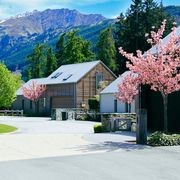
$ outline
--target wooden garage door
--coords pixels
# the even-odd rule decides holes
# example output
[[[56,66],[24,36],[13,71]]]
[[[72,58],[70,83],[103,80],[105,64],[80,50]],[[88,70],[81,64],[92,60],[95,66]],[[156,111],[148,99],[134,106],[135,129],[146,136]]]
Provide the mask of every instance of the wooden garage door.
[[[50,107],[55,108],[73,108],[74,107],[74,103],[73,98],[72,96],[64,96],[60,97],[52,97],[52,106]]]

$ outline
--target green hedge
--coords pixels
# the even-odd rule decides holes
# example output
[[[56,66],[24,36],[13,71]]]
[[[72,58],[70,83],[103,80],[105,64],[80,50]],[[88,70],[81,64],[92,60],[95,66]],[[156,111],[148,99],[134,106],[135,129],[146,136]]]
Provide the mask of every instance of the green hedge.
[[[169,146],[180,145],[180,135],[178,134],[170,134],[172,135],[165,134],[161,132],[157,132],[159,131],[156,132],[151,135],[150,136],[148,139],[148,144],[152,146]]]
[[[90,98],[88,101],[89,109],[95,110],[99,110],[99,101],[95,98]]]
[[[94,133],[99,133],[103,132],[103,128],[102,124],[95,124],[94,127]]]

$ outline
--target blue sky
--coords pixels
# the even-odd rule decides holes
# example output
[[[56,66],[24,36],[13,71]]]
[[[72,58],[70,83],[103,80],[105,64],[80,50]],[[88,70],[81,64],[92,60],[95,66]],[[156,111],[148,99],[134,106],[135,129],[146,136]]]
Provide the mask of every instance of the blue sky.
[[[83,13],[89,14],[92,13],[96,13],[101,14],[108,18],[112,18],[117,16],[122,12],[126,12],[127,9],[130,5],[132,1],[130,0],[0,0],[0,19],[4,19],[26,12],[30,12],[34,10],[39,10],[52,9],[63,8],[76,9]],[[163,0],[163,4],[166,5],[180,5],[180,0]],[[156,0],[156,2],[160,3],[160,0]]]

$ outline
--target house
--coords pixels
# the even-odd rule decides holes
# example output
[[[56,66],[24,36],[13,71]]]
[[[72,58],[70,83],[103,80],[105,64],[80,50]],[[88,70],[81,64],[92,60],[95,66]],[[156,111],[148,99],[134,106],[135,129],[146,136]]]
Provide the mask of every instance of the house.
[[[131,103],[131,107],[130,105],[129,107],[127,103],[120,102],[115,96],[115,92],[116,94],[118,91],[118,85],[123,79],[130,71],[128,71],[124,73],[114,81],[102,91],[101,90],[100,97],[100,112],[103,113],[122,113],[131,112],[131,113],[135,112],[135,102]]]
[[[47,89],[44,95],[40,99],[38,105],[39,113],[45,115],[50,115],[52,108],[79,108],[84,107],[88,108],[88,99],[93,97],[99,92],[97,91],[99,82],[103,80],[108,82],[108,84],[115,80],[116,76],[107,66],[100,61],[93,61],[89,62],[75,64],[63,65],[59,67],[59,68],[46,78],[32,79],[22,86],[28,86],[32,81],[36,81],[36,83],[46,85]],[[13,105],[13,109],[23,109],[25,113],[30,113],[34,112],[34,106],[32,102],[24,97],[22,91],[21,87],[17,92],[17,98]]]

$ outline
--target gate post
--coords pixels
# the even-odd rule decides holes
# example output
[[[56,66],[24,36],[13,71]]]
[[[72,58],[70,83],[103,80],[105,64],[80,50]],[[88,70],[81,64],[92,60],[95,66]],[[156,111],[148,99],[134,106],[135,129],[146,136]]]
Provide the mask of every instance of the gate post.
[[[137,125],[136,134],[136,143],[139,144],[146,145],[147,143],[147,110],[145,109],[139,109],[138,115],[137,118],[137,123],[136,127]]]

